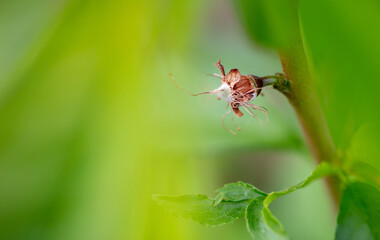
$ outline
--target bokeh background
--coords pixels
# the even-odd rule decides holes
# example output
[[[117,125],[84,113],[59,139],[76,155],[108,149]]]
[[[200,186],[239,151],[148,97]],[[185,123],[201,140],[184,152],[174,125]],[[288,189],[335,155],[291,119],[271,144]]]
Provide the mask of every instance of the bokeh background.
[[[125,1],[45,0],[2,0],[0,7],[0,239],[129,239],[134,240],[251,239],[242,220],[219,228],[208,229],[188,220],[174,218],[156,206],[151,197],[154,193],[167,194],[204,193],[214,196],[214,190],[226,183],[242,180],[269,192],[290,186],[304,179],[316,167],[305,145],[295,114],[285,97],[273,90],[264,90],[264,96],[254,101],[269,109],[269,122],[267,128],[247,114],[235,122],[243,129],[234,136],[222,128],[222,116],[226,111],[224,103],[209,95],[192,97],[176,88],[169,77],[171,72],[179,84],[194,93],[216,88],[220,80],[206,75],[218,72],[213,63],[220,59],[227,69],[238,68],[244,74],[266,75],[282,71],[277,52],[253,42],[244,28],[233,1],[225,0],[154,0]],[[324,184],[320,181],[307,188],[277,200],[271,206],[273,213],[281,220],[292,239],[332,239],[336,217]],[[316,27],[302,32],[310,39],[308,52],[312,58],[317,48],[326,55],[326,46],[333,48],[341,42],[330,45],[331,38],[326,37],[324,42],[316,39],[338,29],[342,37],[347,33],[352,37],[343,44],[341,51],[361,41],[355,32],[346,32],[341,29],[363,29],[362,25],[322,28],[312,17],[312,12],[319,10],[310,5],[303,8],[305,23]],[[345,57],[327,60],[322,56],[314,58],[314,74],[322,77],[332,73],[325,61],[345,61]],[[355,66],[368,78],[367,66],[346,65],[342,64],[334,76],[343,79],[347,76],[340,69],[349,71]],[[330,125],[340,125],[327,100],[324,105]],[[369,48],[376,45],[376,34],[368,34]],[[370,12],[368,21],[376,24],[375,12]],[[356,59],[364,52],[351,49]],[[375,51],[367,56],[372,60],[378,59]],[[378,65],[374,64],[368,68],[376,69]],[[322,93],[326,87],[318,85]],[[322,63],[322,73],[318,72]]]

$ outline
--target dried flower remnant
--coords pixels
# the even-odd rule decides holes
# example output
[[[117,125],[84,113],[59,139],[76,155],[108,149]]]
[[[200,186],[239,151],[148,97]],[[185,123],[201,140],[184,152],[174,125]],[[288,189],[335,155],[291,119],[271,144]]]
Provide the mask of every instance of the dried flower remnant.
[[[253,75],[241,75],[238,69],[231,69],[229,73],[226,76],[224,67],[221,63],[221,60],[219,60],[216,65],[220,71],[220,75],[216,73],[212,75],[218,77],[221,81],[221,85],[216,89],[211,91],[194,94],[189,92],[183,88],[179,87],[170,73],[170,75],[176,87],[181,89],[193,96],[197,96],[203,94],[216,94],[218,99],[222,99],[228,103],[227,107],[230,106],[237,117],[242,117],[243,115],[240,109],[241,108],[245,109],[250,115],[257,119],[260,123],[262,121],[254,114],[253,110],[258,110],[265,114],[266,118],[266,125],[268,121],[267,111],[264,107],[249,103],[253,100],[260,95],[261,92],[264,87],[271,85],[275,82],[276,76],[272,76],[260,77]],[[225,116],[231,112],[230,109],[223,117],[223,124],[224,128],[235,135],[235,132],[225,127],[224,122]],[[241,130],[238,126],[236,130]],[[233,125],[235,123],[232,121]]]

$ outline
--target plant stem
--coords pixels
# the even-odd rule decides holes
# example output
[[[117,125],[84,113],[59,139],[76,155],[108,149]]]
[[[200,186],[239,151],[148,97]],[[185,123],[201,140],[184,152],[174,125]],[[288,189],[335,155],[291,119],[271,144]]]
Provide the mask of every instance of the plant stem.
[[[316,91],[313,84],[303,46],[301,39],[299,40],[287,48],[281,50],[279,53],[285,77],[289,82],[289,86],[287,87],[287,91],[282,91],[281,88],[277,88],[286,96],[293,107],[301,124],[307,144],[318,164],[323,161],[331,162],[336,155],[336,150],[326,123],[324,115],[318,99]],[[338,206],[340,190],[339,189],[339,179],[334,177],[326,178],[326,182],[333,200],[335,208]]]

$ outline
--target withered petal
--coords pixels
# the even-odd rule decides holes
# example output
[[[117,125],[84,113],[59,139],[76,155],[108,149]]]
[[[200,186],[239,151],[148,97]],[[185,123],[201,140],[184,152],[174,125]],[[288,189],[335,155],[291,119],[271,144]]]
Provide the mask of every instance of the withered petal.
[[[239,80],[232,86],[233,88],[234,89],[238,91],[243,91],[243,93],[247,91],[251,90],[252,86],[251,80],[246,76],[241,76]]]
[[[238,69],[231,69],[229,73],[227,74],[226,79],[226,83],[230,85],[233,85],[240,80],[241,75]]]

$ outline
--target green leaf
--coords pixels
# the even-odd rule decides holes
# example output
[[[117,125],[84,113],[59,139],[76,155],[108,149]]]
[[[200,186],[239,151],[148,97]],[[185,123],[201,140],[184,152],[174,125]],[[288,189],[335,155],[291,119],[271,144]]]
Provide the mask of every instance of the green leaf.
[[[253,239],[264,240],[268,239],[272,240],[281,239],[288,239],[288,238],[281,223],[273,216],[268,208],[269,204],[274,200],[279,197],[290,193],[295,191],[308,185],[319,178],[331,175],[337,174],[338,170],[327,163],[323,162],[315,169],[307,179],[296,185],[282,191],[270,193],[268,196],[264,196],[258,197],[251,202],[248,206],[246,212],[247,227]]]
[[[294,40],[298,32],[297,0],[273,0],[269,1],[265,0],[237,0],[237,6],[240,14],[247,28],[248,33],[258,42],[267,46],[278,48],[279,47],[283,47]]]
[[[362,179],[371,180],[375,182],[379,182],[380,178],[380,155],[379,146],[380,138],[379,134],[380,132],[380,128],[377,122],[372,123],[363,124],[356,132],[352,139],[350,144],[347,150],[346,155],[345,168],[349,170],[350,173],[360,176]]]
[[[307,179],[294,186],[293,186],[281,191],[275,192],[269,194],[265,201],[265,205],[267,206],[274,200],[279,197],[290,193],[295,191],[308,185],[314,181],[320,178],[337,174],[339,170],[335,168],[326,162],[322,162],[311,174]]]
[[[221,201],[230,201],[235,202],[253,199],[260,196],[266,196],[267,194],[259,190],[253,186],[240,181],[236,183],[225,184],[222,188],[217,189],[216,191],[218,194],[215,199],[215,201],[214,205],[218,205]]]
[[[380,119],[380,111],[377,111],[380,100],[379,90],[380,86],[380,59],[380,33],[377,26],[380,21],[380,2],[369,0],[357,1],[335,0],[320,0],[316,1],[300,1],[300,19],[302,30],[302,37],[315,86],[317,87],[320,100],[331,134],[336,145],[343,149],[347,147],[359,129],[364,125],[370,122],[377,126]],[[369,130],[374,134],[370,136],[362,135],[360,138],[376,146],[380,144],[380,136],[377,128]],[[364,142],[359,145],[361,154],[380,155],[380,147],[367,149]],[[377,158],[377,165],[380,165]],[[362,13],[358,18],[358,13]]]
[[[259,197],[251,201],[247,208],[245,217],[246,217],[248,231],[249,231],[253,239],[258,240],[283,240],[288,239],[287,235],[281,223],[272,215],[270,211],[264,203],[266,197],[262,196],[264,197]]]
[[[214,206],[214,200],[205,195],[201,194],[192,194],[190,195],[174,196],[170,196],[154,195],[153,197],[156,202],[161,206],[178,217],[189,218],[203,225],[210,227],[220,226],[235,221],[235,220],[244,216],[245,210],[249,202],[250,201],[230,202],[221,202],[216,206]]]
[[[268,194],[259,190],[251,185],[241,182],[227,184],[216,191],[218,194],[215,200],[203,194],[196,194],[177,196],[173,196],[153,195],[154,200],[161,206],[178,217],[189,218],[203,225],[211,227],[221,225],[232,222],[241,217],[245,214],[248,228],[253,238],[258,239],[287,239],[286,235],[281,224],[270,212],[268,208],[269,204],[275,199],[280,196],[285,195],[306,186],[316,179],[329,175],[336,174],[337,170],[327,163],[324,162],[318,166],[314,172],[304,181],[296,185],[285,190]]]
[[[361,182],[353,182],[348,184],[343,192],[338,219],[338,223],[336,233],[336,240],[358,239],[363,240],[371,240],[380,239],[380,191],[374,186]]]

